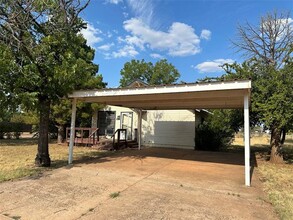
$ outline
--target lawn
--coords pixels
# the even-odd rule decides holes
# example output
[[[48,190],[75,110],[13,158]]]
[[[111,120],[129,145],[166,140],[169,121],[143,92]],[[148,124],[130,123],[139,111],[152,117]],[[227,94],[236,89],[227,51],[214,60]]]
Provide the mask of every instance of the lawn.
[[[52,163],[50,168],[39,168],[34,166],[34,159],[36,155],[37,149],[37,140],[33,139],[21,139],[17,140],[0,140],[0,182],[6,181],[28,176],[37,175],[47,170],[55,169],[67,165],[68,155],[68,147],[65,145],[58,145],[55,143],[51,143],[49,146],[50,155]],[[85,160],[91,158],[95,158],[103,156],[110,152],[104,152],[94,149],[87,147],[74,147],[74,160]]]
[[[257,169],[258,173],[260,174],[260,178],[263,183],[263,187],[268,196],[269,200],[273,205],[280,218],[286,220],[291,220],[293,217],[293,151],[293,140],[292,135],[287,137],[287,140],[284,145],[284,156],[286,163],[284,164],[272,164],[266,160],[270,159],[268,154],[270,137],[267,135],[261,135],[259,136],[253,136],[251,139],[252,148],[251,149],[256,155],[258,164]],[[243,138],[241,135],[235,137],[234,144],[235,148],[243,149]]]

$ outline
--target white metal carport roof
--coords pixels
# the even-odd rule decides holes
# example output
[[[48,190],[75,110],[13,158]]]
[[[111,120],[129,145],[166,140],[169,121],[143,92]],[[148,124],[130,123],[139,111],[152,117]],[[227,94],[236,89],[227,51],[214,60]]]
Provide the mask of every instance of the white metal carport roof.
[[[225,109],[244,108],[243,98],[245,94],[250,95],[251,82],[248,79],[243,81],[230,81],[216,82],[172,85],[160,86],[150,86],[134,88],[126,88],[108,89],[84,91],[76,91],[69,95],[69,98],[76,98],[85,102],[96,102],[107,105],[123,106],[123,107],[143,109],[147,110],[172,109],[194,109],[198,108],[221,109]]]
[[[244,109],[244,113],[245,149],[245,183],[248,187],[250,184],[250,160],[249,115],[249,104],[251,85],[251,80],[235,80],[233,81],[207,82],[203,83],[181,84],[172,85],[150,86],[131,88],[123,88],[107,89],[93,90],[75,91],[68,97],[73,99],[72,113],[71,130],[70,142],[69,163],[72,163],[72,158],[74,138],[73,134],[74,132],[76,112],[76,101],[78,100],[86,102],[91,102],[109,105],[121,106],[130,108],[137,109],[139,113],[139,127],[138,132],[139,146],[140,148],[141,136],[141,114],[142,110],[158,110],[181,109]]]

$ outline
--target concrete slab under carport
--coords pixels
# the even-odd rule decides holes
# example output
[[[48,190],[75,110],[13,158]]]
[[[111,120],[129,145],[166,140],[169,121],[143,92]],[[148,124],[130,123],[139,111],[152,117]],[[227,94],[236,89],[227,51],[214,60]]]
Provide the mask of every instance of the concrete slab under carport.
[[[243,153],[239,153],[198,151],[177,149],[148,148],[140,151],[127,151],[104,161],[101,165],[105,170],[109,170],[134,177],[141,176],[139,180],[132,185],[121,191],[121,196],[97,207],[91,212],[87,213],[82,219],[94,219],[98,217],[102,219],[215,219],[277,219],[270,205],[262,200],[263,196],[257,175],[253,175],[254,187],[248,188],[242,185],[244,178],[243,174],[244,170],[244,164]]]
[[[168,177],[171,182],[173,178],[176,181],[182,177],[184,181],[190,179],[190,184],[196,185],[195,182],[202,181],[215,181],[215,185],[218,186],[226,183],[232,183],[239,186],[241,188],[245,188],[242,184],[244,180],[244,163],[243,152],[236,153],[228,152],[193,151],[195,150],[169,148],[152,147],[148,148],[145,148],[139,151],[135,150],[126,150],[112,156],[111,157],[101,158],[98,167],[117,172],[132,172],[138,175],[152,175],[159,174]],[[93,163],[93,167],[95,168],[97,164]]]
[[[270,204],[265,202],[265,198],[261,190],[261,185],[256,174],[252,176],[253,186],[248,188],[243,185],[244,160],[243,153],[211,152],[205,152],[189,150],[158,148],[149,148],[140,150],[126,150],[117,152],[107,157],[80,162],[76,161],[75,165],[69,168],[63,168],[52,171],[37,179],[25,179],[20,181],[1,183],[0,188],[1,195],[0,206],[0,213],[12,216],[20,216],[24,219],[151,219],[277,219]],[[110,193],[121,192],[117,198],[110,198]]]

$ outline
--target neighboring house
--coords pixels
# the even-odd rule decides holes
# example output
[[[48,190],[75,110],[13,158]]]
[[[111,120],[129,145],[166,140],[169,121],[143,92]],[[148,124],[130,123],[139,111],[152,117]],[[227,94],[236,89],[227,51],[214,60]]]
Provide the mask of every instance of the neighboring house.
[[[195,136],[196,128],[204,119],[208,113],[204,110],[149,110],[147,111],[143,111],[142,116],[142,145],[145,146],[169,147],[195,149]],[[101,111],[96,112],[93,116],[93,120],[92,127],[99,127],[99,135],[112,136],[115,131],[120,128],[127,129],[127,140],[137,140],[137,130],[138,114],[132,109],[116,106],[107,106]],[[136,81],[129,85],[129,87],[136,87],[147,86],[142,82]]]

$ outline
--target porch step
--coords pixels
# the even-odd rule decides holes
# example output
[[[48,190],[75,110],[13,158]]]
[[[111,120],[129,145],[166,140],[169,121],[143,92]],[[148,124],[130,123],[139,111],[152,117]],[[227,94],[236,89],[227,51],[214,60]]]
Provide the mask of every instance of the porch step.
[[[100,139],[100,141],[96,144],[91,147],[96,149],[103,150],[111,150],[118,149],[116,150],[127,148],[138,148],[138,145],[137,141],[133,140],[131,140],[127,141],[127,144],[123,141],[119,143],[119,147],[117,141],[113,147],[113,140],[111,139]]]
[[[124,141],[119,143],[119,147],[117,142],[116,141],[114,148],[115,149],[131,148],[138,148],[138,144],[137,142],[133,140],[128,140],[130,141],[124,142]]]
[[[137,141],[136,141],[132,140],[134,141],[129,141],[127,142],[128,148],[138,148],[138,144]]]
[[[98,149],[101,150],[111,150],[113,147],[112,139],[101,139],[98,143],[92,146],[92,148]]]

